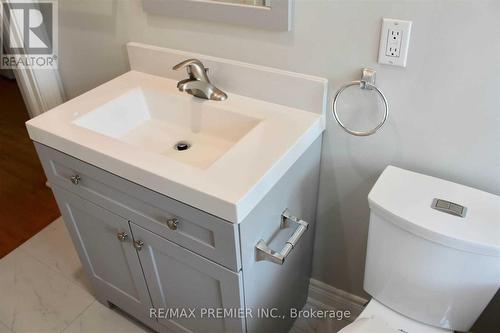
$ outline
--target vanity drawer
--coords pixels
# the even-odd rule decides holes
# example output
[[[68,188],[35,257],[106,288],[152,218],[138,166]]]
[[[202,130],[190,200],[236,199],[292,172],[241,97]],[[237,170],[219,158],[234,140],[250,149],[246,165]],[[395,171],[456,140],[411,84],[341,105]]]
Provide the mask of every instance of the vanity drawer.
[[[134,183],[42,144],[34,143],[50,183],[55,184],[103,207],[151,231],[224,266],[235,271],[240,271],[240,253],[238,231],[238,225],[229,222]],[[167,220],[177,219],[176,227]]]

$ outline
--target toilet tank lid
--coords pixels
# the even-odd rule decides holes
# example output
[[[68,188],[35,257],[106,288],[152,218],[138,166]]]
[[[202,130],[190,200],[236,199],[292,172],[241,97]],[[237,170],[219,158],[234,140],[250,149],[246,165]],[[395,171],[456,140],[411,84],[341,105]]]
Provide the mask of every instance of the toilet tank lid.
[[[478,254],[500,257],[500,197],[492,194],[459,184],[395,167],[389,165],[383,172],[370,192],[368,196],[369,205],[371,210],[406,230],[426,239],[457,249]],[[434,199],[441,199],[467,207],[465,216],[461,217],[453,215],[431,208]]]

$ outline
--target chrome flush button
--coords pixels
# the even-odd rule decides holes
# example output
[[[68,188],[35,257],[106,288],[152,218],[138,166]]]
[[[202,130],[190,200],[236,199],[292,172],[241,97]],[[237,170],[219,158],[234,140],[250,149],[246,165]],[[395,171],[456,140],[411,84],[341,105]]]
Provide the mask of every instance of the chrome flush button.
[[[463,206],[446,200],[440,199],[435,198],[432,203],[431,207],[436,210],[460,217],[465,217],[466,212],[467,208]]]

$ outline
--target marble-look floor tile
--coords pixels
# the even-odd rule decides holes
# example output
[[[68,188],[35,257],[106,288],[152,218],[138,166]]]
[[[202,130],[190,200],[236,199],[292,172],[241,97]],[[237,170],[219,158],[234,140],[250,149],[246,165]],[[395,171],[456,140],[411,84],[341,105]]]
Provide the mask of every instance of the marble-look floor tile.
[[[82,266],[69,234],[61,217],[50,224],[37,234],[20,246],[21,249],[45,264],[61,273],[90,292],[92,292],[90,285],[84,274]]]
[[[29,332],[43,333],[48,332],[59,332],[67,326],[94,301],[92,295],[59,273],[45,266],[37,260],[23,251],[16,250],[0,260],[0,320],[16,333]]]
[[[7,326],[0,322],[0,333],[13,333]]]
[[[100,303],[96,301],[79,316],[68,328],[63,331],[63,333],[95,333],[99,332],[114,333],[155,333],[145,326],[131,318],[128,318],[125,314],[121,313],[114,309],[107,308]]]

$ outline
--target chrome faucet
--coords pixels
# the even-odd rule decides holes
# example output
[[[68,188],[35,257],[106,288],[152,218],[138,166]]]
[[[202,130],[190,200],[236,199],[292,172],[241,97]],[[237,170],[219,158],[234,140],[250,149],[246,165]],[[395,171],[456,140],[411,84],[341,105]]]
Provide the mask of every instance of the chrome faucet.
[[[222,101],[227,99],[227,94],[222,91],[213,85],[208,78],[207,74],[208,70],[198,59],[188,59],[174,66],[173,69],[176,70],[186,67],[189,78],[179,81],[177,85],[179,90],[200,98],[217,101]]]

